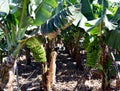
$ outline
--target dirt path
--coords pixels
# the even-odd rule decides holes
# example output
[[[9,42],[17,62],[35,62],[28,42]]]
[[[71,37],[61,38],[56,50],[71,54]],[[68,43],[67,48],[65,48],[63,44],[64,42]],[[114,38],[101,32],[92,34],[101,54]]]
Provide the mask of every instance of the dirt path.
[[[76,62],[73,62],[71,58],[70,58],[68,54],[64,53],[59,53],[57,57],[56,66],[57,64],[56,80],[56,84],[55,86],[57,90],[55,91],[102,91],[100,90],[101,84],[101,80],[98,78],[91,79],[89,72],[88,74],[81,78],[81,76],[84,76],[83,75],[85,71],[85,70],[80,72],[76,70]],[[40,91],[40,90],[41,73],[40,68],[41,70],[40,63],[32,62],[32,64],[28,66],[29,65],[25,65],[25,62],[22,62],[22,61],[18,63],[19,86],[23,91]],[[17,85],[16,81],[15,83],[14,81],[14,87],[15,91],[16,91]],[[120,90],[110,90],[113,91],[120,91]],[[82,80],[81,81],[80,80],[79,82],[80,78]],[[113,80],[113,84],[115,83]]]

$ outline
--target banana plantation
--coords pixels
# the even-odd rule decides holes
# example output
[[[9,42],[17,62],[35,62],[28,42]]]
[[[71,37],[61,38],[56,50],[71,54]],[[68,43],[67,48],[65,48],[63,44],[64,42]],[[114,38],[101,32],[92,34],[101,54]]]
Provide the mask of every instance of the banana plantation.
[[[120,25],[120,0],[0,0],[0,91],[120,91]]]

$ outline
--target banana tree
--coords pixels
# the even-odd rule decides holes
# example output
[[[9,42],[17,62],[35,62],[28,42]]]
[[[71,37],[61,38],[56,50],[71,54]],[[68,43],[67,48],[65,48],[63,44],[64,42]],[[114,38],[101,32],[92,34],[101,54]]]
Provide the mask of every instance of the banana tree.
[[[0,28],[0,45],[1,43],[0,48],[0,65],[2,62],[2,54],[4,43],[3,44],[4,38],[4,34],[2,30]]]
[[[9,78],[14,78],[10,76],[14,75],[13,74],[13,70],[12,70],[14,63],[16,60],[19,52],[24,45],[27,45],[28,49],[29,47],[31,51],[32,52],[34,57],[36,60],[44,63],[44,70],[43,74],[46,73],[47,69],[46,68],[46,56],[45,51],[42,44],[43,44],[42,39],[44,40],[44,38],[43,36],[47,35],[49,39],[50,38],[55,37],[60,31],[65,29],[66,28],[71,25],[74,20],[74,19],[72,16],[70,8],[66,8],[66,9],[60,12],[56,15],[49,19],[51,17],[52,13],[52,12],[57,6],[57,1],[53,0],[46,0],[38,1],[40,0],[33,1],[35,0],[26,1],[28,0],[20,1],[19,2],[15,0],[9,2],[6,0],[3,1],[0,1],[1,6],[0,9],[1,20],[0,27],[4,33],[5,40],[7,44],[6,43],[6,48],[8,51],[8,57],[7,63],[4,68],[8,71],[12,72],[12,74],[9,74]],[[5,83],[4,82],[4,79],[7,73],[6,73],[2,70],[1,69],[2,79],[2,83]],[[32,27],[36,27],[34,32],[33,30],[32,33],[28,34],[26,34],[27,29],[28,30],[32,30],[31,26]],[[11,87],[13,80],[9,79],[7,86]],[[3,84],[2,87],[2,90],[5,86],[5,84]],[[6,8],[2,8],[5,6],[6,6]],[[76,11],[74,10],[72,10],[72,11]],[[19,87],[18,90],[20,89]],[[42,34],[42,38],[41,36]]]
[[[117,8],[118,7],[114,7],[114,8],[112,12],[114,13],[111,13],[111,8],[109,6],[109,1],[104,0],[92,1],[91,2],[88,0],[83,0],[80,2],[85,6],[82,7],[87,6],[86,8],[82,8],[82,13],[83,11],[84,16],[86,16],[87,20],[83,25],[79,24],[79,27],[83,28],[89,35],[88,47],[86,47],[87,52],[87,56],[86,65],[92,67],[97,68],[100,72],[102,80],[102,90],[105,91],[109,85],[110,77],[110,68],[112,64],[112,61],[110,53],[109,48],[109,47],[114,43],[112,42],[116,40],[109,39],[114,37],[111,37],[108,38],[107,34],[111,36],[116,34],[115,33],[117,28],[118,23],[117,25],[115,25],[117,21],[113,21],[115,17],[114,18]],[[111,30],[115,32],[113,32],[111,34]],[[114,35],[115,39],[116,37]],[[113,45],[112,48],[114,48]],[[86,1],[87,3],[84,2]],[[86,5],[83,4],[88,4]],[[109,40],[109,44],[108,42]],[[88,16],[89,15],[91,16]],[[118,42],[117,43],[118,45]]]
[[[51,1],[47,0],[40,1],[38,0],[35,1],[33,0],[28,1],[28,0],[21,1],[19,2],[15,0],[9,2],[6,0],[2,0],[4,1],[0,1],[0,12],[1,18],[0,27],[2,31],[4,34],[4,36],[6,44],[5,46],[8,52],[8,56],[9,60],[7,60],[7,63],[4,68],[9,70],[6,71],[11,71],[13,67],[15,60],[17,57],[20,49],[25,45],[28,38],[23,42],[19,41],[20,40],[24,38],[25,38],[25,33],[30,26],[39,26],[44,23],[47,19],[51,17],[52,13],[51,13],[57,5],[56,1],[52,0]],[[4,79],[7,73],[3,72],[6,70],[2,69],[1,71],[2,77],[2,83],[3,83],[1,87],[2,87],[2,90],[5,86],[5,84]],[[43,52],[42,52],[44,59],[44,60],[42,59],[43,63],[44,62],[46,61],[45,57],[45,53]],[[8,83],[10,83],[6,85],[12,85],[12,80],[9,79]],[[43,48],[42,45],[38,43],[39,46],[41,46],[41,47],[38,47],[38,49],[41,48]],[[32,40],[30,38],[27,44],[28,46],[30,41]],[[11,78],[11,74],[9,74],[9,78]],[[40,60],[38,61],[41,61],[41,59],[39,58]],[[44,49],[40,49],[43,50],[44,52]],[[35,8],[32,7],[34,6]],[[30,45],[33,46],[35,45]],[[34,47],[29,47],[32,48]],[[12,91],[11,89],[10,91]]]
[[[82,45],[82,41],[86,34],[86,32],[81,28],[77,26],[73,25],[72,25],[63,31],[61,33],[60,37],[63,38],[63,42],[66,50],[64,51],[69,52],[67,53],[71,56],[72,60],[76,62],[76,69],[83,71],[83,64],[82,66],[83,56],[82,52],[83,48]],[[79,26],[79,23],[78,24]]]
[[[18,2],[19,1],[13,0],[11,3],[7,2],[7,0],[2,0],[4,1],[0,1],[2,7],[0,8],[2,23],[1,21],[0,27],[4,33],[5,37],[5,40],[7,44],[8,55],[10,60],[12,64],[9,65],[10,69],[12,67],[15,60],[16,59],[20,49],[25,45],[33,52],[33,56],[36,52],[35,50],[36,50],[40,49],[37,52],[37,54],[41,54],[45,56],[44,57],[38,56],[35,57],[36,60],[43,62],[46,62],[45,53],[42,43],[42,42],[41,38],[45,39],[44,38],[43,36],[47,35],[50,39],[54,37],[60,33],[62,29],[63,30],[72,24],[77,25],[80,20],[79,27],[85,30],[90,36],[90,42],[88,47],[87,48],[88,53],[87,58],[87,65],[97,67],[101,71],[103,79],[102,78],[103,83],[106,82],[108,72],[107,71],[105,67],[106,63],[106,57],[110,55],[104,55],[102,54],[107,54],[105,50],[106,46],[104,42],[103,36],[106,32],[106,28],[109,30],[116,30],[115,25],[108,21],[114,16],[110,16],[112,15],[106,13],[108,6],[106,5],[108,5],[106,0],[98,0],[98,4],[93,4],[93,0],[89,1],[90,0],[82,0],[81,2],[83,6],[81,9],[81,13],[79,8],[75,8],[72,3],[79,3],[72,0],[65,0],[64,3],[63,7],[72,5],[72,6],[58,13],[59,10],[61,10],[59,7],[57,11],[56,10],[57,14],[51,18],[50,17],[55,13],[51,13],[57,5],[57,1],[53,0],[40,0],[42,1],[36,0],[37,1],[32,0],[28,1],[26,0]],[[35,30],[30,27],[36,27],[35,31],[29,34],[25,34],[27,30]],[[91,59],[93,55],[93,54],[97,54],[96,59]],[[92,9],[97,7],[99,9],[94,11]],[[102,84],[103,90],[107,87],[103,85]],[[44,73],[46,73],[46,69],[44,69]],[[72,16],[75,16],[73,17],[77,20],[74,20]],[[36,45],[32,42],[35,41]],[[76,6],[80,8],[80,5]],[[111,60],[107,62],[111,63]],[[107,70],[110,66],[110,64],[107,68]],[[3,7],[6,6],[4,10]],[[84,6],[88,6],[84,8],[83,9]],[[41,42],[38,41],[39,38]],[[46,64],[44,63],[44,64],[46,68]],[[99,49],[97,51],[96,47],[97,48]],[[92,20],[94,21],[89,21]]]

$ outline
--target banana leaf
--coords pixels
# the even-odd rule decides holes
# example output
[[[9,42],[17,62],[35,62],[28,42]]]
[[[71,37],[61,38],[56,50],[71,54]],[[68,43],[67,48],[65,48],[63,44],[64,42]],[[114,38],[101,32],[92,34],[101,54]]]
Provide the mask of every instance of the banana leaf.
[[[35,19],[33,23],[33,25],[37,25],[38,26],[46,22],[46,20],[50,18],[54,9],[57,7],[57,1],[55,0],[42,0],[42,1],[38,7],[35,11]]]

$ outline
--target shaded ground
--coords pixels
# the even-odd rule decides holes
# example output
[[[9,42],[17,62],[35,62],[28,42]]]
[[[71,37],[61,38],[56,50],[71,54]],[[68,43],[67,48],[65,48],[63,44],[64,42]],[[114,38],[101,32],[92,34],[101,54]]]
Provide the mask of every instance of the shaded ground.
[[[58,54],[56,64],[57,64],[56,81],[57,81],[55,86],[57,90],[55,91],[101,91],[100,89],[101,85],[101,81],[99,76],[98,77],[96,76],[92,78],[92,75],[85,70],[84,71],[80,71],[76,70],[76,62],[73,62],[69,56],[69,55],[63,52]],[[18,63],[18,64],[19,86],[22,90],[23,91],[40,91],[41,72],[41,65],[38,63],[34,62],[33,61],[31,65],[29,65],[29,66],[25,64],[26,63],[22,61]],[[120,91],[120,90],[115,90],[116,88],[114,88],[115,87],[115,80],[113,80],[112,85],[113,87],[114,89],[109,91]],[[14,84],[14,88],[16,89],[17,85],[16,81]],[[87,74],[84,75],[85,71]]]

